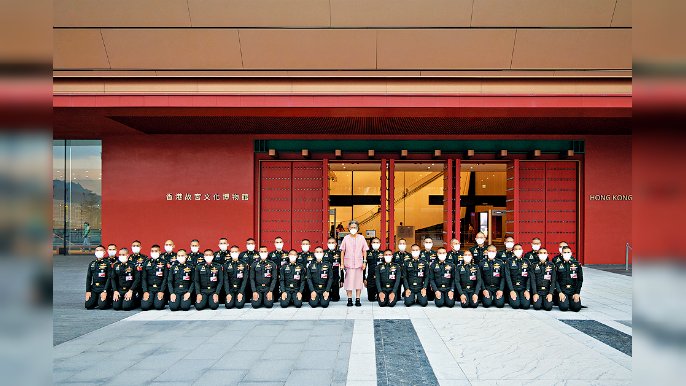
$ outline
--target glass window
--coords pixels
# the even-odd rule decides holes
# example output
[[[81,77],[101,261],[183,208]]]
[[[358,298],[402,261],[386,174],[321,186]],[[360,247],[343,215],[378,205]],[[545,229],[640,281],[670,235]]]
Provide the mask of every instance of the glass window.
[[[102,146],[100,140],[54,140],[53,145],[53,253],[70,254],[79,253],[88,254],[92,252],[93,248],[102,242],[101,237],[101,180],[102,176],[101,155]]]
[[[380,237],[380,211],[381,177],[380,163],[329,163],[329,175],[330,225],[334,227],[335,233],[340,240],[340,232],[344,232],[343,235],[347,234],[349,220],[354,219],[360,222],[360,233],[366,236],[368,231],[373,231],[377,237]]]

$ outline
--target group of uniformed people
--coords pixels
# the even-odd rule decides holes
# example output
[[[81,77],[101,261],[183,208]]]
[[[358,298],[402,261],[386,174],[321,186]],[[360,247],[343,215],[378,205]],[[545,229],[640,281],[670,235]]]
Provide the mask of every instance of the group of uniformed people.
[[[209,308],[215,310],[222,303],[228,308],[242,308],[249,299],[253,308],[271,308],[277,300],[283,308],[293,305],[299,309],[305,301],[312,307],[328,307],[330,301],[340,301],[340,288],[344,280],[340,250],[334,237],[328,240],[326,250],[318,246],[311,252],[309,240],[302,240],[300,251],[283,249],[283,240],[278,236],[274,242],[275,250],[270,252],[266,246],[256,247],[255,239],[249,238],[242,252],[236,244],[230,247],[227,238],[219,239],[218,250],[206,249],[201,253],[198,240],[191,241],[189,253],[184,249],[176,249],[173,240],[167,240],[163,247],[152,245],[149,257],[141,253],[141,243],[137,240],[132,243],[131,250],[113,245],[95,247],[95,259],[87,267],[85,308],[129,310],[139,307],[143,310],[162,309],[168,304],[171,311]],[[396,251],[380,249],[381,243],[377,237],[371,240],[371,248],[366,253],[364,279],[369,301],[377,301],[380,306],[394,306],[401,297],[407,307],[416,304],[425,306],[432,300],[437,307],[453,307],[457,301],[464,308],[483,306],[503,308],[506,302],[513,308],[551,310],[555,304],[562,311],[579,311],[581,307],[580,293],[583,281],[582,265],[573,257],[571,249],[565,241],[559,244],[559,253],[551,259],[538,237],[531,240],[531,250],[527,252],[509,236],[505,240],[505,249],[498,251],[494,245],[486,245],[484,233],[477,233],[474,247],[461,251],[459,239],[452,239],[450,252],[443,246],[434,251],[432,238],[423,239],[424,249],[414,243],[408,252],[406,239],[399,239]]]

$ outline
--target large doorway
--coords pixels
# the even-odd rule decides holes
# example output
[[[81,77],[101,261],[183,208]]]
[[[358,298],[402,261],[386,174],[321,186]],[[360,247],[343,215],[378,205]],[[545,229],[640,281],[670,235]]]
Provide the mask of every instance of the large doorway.
[[[463,162],[460,167],[460,214],[461,244],[465,247],[472,247],[476,233],[482,232],[486,235],[488,242],[494,244],[500,249],[504,243],[507,220],[506,206],[507,190],[507,163],[495,163],[477,162],[471,163]]]

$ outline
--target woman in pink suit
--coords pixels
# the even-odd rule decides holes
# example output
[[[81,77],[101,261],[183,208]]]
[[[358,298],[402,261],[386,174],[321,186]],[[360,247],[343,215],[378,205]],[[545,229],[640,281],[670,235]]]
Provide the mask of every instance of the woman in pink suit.
[[[356,293],[355,306],[361,306],[360,300],[361,292],[363,285],[363,274],[366,267],[366,261],[365,259],[366,253],[369,248],[363,235],[358,234],[359,226],[358,221],[352,220],[349,223],[349,230],[350,234],[346,235],[343,240],[340,247],[341,253],[342,267],[345,272],[344,283],[344,287],[347,293],[348,301],[347,306],[352,306],[352,290],[354,289]]]

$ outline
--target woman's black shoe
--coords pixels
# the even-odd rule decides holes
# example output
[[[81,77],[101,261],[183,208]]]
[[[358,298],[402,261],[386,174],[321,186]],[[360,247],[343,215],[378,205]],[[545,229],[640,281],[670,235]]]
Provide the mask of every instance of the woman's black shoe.
[[[361,304],[360,299],[356,299],[355,304],[355,306],[359,306],[357,307],[361,306]]]
[[[351,298],[349,298],[347,304],[348,308],[349,307],[353,306],[353,303]]]

